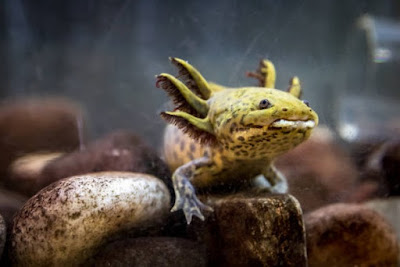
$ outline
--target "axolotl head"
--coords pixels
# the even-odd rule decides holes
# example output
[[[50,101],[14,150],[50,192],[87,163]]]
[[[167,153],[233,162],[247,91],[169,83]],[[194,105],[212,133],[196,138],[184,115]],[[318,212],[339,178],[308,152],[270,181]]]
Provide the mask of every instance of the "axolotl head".
[[[208,101],[210,106],[208,116],[211,123],[214,127],[214,133],[217,137],[217,139],[227,154],[237,158],[273,158],[291,149],[307,139],[310,135],[312,130],[318,123],[318,117],[315,111],[311,109],[307,101],[303,101],[291,93],[274,89],[259,87],[244,87],[246,88],[228,89],[216,93]]]
[[[292,79],[288,92],[264,87],[247,87],[232,89],[213,85],[208,83],[195,68],[185,61],[175,58],[170,59],[179,69],[179,79],[169,74],[163,73],[157,76],[157,86],[163,88],[171,97],[175,105],[174,111],[162,112],[161,116],[169,122],[176,125],[195,139],[201,142],[216,146],[225,156],[237,159],[256,159],[267,158],[271,159],[291,149],[308,138],[312,130],[318,123],[318,116],[309,106],[307,102],[299,99],[301,88],[297,78]]]

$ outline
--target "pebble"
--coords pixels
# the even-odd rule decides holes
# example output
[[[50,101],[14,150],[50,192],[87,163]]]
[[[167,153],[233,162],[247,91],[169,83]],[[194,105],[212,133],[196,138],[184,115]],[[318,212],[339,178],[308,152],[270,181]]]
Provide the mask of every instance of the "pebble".
[[[61,180],[43,189],[29,200],[15,216],[11,236],[11,259],[16,266],[48,265],[57,266],[79,265],[96,253],[97,249],[110,239],[131,229],[145,229],[158,224],[165,220],[165,215],[169,213],[170,199],[169,193],[165,185],[157,178],[146,174],[123,172],[102,172],[76,176]]]
[[[208,196],[207,204],[213,206],[214,212],[205,213],[206,218],[204,222],[195,218],[191,224],[189,230],[195,239],[206,246],[211,266],[306,266],[306,252],[305,233],[301,209],[298,202],[293,196],[285,194],[274,194],[264,193],[256,195],[252,193],[248,195],[244,193],[226,196]]]
[[[6,238],[6,224],[1,214],[0,217],[0,258],[2,258],[2,256],[5,244]]]
[[[11,178],[8,171],[11,164],[18,158],[27,154],[41,152],[67,152],[72,151],[79,147],[82,141],[83,131],[83,111],[77,104],[70,100],[59,98],[45,98],[41,99],[21,99],[13,101],[3,102],[0,108],[0,180],[6,184],[9,189],[18,190],[19,183],[9,179]]]
[[[102,249],[99,252],[95,257],[85,264],[87,266],[95,266],[99,267],[104,266],[131,266],[146,267],[159,266],[184,267],[188,266],[195,267],[199,267],[206,266],[207,260],[204,247],[195,242],[184,238],[168,237],[143,237],[139,238],[134,238],[126,239],[114,242],[107,245]]]
[[[395,233],[391,225],[380,215],[376,212],[362,205],[356,204],[342,204],[340,203],[327,206],[314,211],[305,216],[305,220],[307,239],[307,248],[308,262],[310,267],[317,266],[392,266],[399,266],[399,247]]]

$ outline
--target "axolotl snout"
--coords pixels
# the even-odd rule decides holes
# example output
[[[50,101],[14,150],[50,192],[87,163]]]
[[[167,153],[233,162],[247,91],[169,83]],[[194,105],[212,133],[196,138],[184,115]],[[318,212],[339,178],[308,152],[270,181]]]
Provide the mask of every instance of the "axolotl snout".
[[[275,69],[273,64],[266,60],[261,61],[260,66],[256,73],[249,73],[260,81],[260,87],[227,88],[213,83],[208,83],[196,69],[185,61],[175,58],[170,59],[179,69],[179,79],[169,74],[164,73],[157,76],[157,86],[167,91],[175,105],[174,111],[162,112],[161,116],[170,123],[165,132],[164,141],[164,156],[171,169],[175,170],[172,177],[176,199],[172,211],[182,209],[186,217],[187,223],[190,223],[193,215],[204,219],[201,209],[212,210],[210,207],[200,202],[195,193],[195,189],[205,191],[215,188],[241,188],[255,185],[263,187],[274,193],[286,193],[288,188],[286,178],[273,167],[273,160],[278,156],[288,151],[304,141],[310,136],[312,130],[318,123],[318,116],[309,106],[308,102],[300,100],[301,88],[298,77],[292,78],[287,92],[275,89]]]

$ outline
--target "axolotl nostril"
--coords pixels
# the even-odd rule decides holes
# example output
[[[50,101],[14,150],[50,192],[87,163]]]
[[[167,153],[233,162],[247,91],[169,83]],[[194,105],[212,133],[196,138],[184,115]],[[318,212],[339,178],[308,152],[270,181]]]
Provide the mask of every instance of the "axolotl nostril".
[[[197,198],[195,190],[206,191],[215,188],[238,188],[255,184],[263,186],[273,193],[286,193],[288,188],[285,177],[274,168],[273,161],[276,157],[288,151],[304,141],[310,136],[312,130],[318,123],[318,116],[310,107],[308,102],[300,100],[301,86],[298,77],[292,78],[287,92],[275,89],[275,67],[269,60],[262,60],[257,72],[247,74],[259,80],[259,87],[228,88],[217,84],[207,82],[198,70],[185,61],[177,58],[171,58],[172,63],[179,68],[178,78],[166,73],[158,74],[156,86],[166,90],[175,105],[174,111],[161,112],[161,117],[171,124],[166,129],[164,136],[164,156],[170,167],[174,172],[172,177],[176,199],[172,211],[183,209],[188,225],[194,215],[204,220],[201,210],[213,210]]]

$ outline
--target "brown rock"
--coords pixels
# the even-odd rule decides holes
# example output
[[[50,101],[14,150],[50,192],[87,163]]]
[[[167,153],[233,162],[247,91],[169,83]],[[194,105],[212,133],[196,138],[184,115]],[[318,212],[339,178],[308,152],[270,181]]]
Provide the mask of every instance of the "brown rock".
[[[14,161],[11,166],[9,180],[12,181],[13,188],[26,195],[31,196],[47,185],[63,178],[81,174],[106,171],[122,171],[146,173],[151,174],[163,180],[169,187],[172,193],[172,187],[169,170],[165,163],[158,157],[157,153],[140,138],[136,135],[129,132],[121,131],[116,131],[98,140],[93,142],[83,149],[66,154],[58,153],[38,153],[26,155]]]
[[[183,238],[165,237],[141,237],[143,238],[127,239],[114,242],[107,245],[91,260],[85,265],[96,266],[138,266],[142,267],[161,266],[180,266],[184,267],[188,266],[195,267],[206,266],[207,261],[204,248],[195,242]]]
[[[306,266],[306,253],[304,228],[300,206],[296,199],[289,195],[267,195],[263,196],[255,196],[235,195],[223,197],[215,197],[209,198],[207,203],[214,208],[214,213],[206,213],[207,217],[205,223],[195,219],[189,229],[193,236],[205,245],[210,256],[211,265],[226,266]]]
[[[358,174],[358,170],[352,162],[348,153],[343,149],[339,145],[335,140],[332,133],[328,129],[320,127],[316,129],[310,139],[284,155],[277,159],[276,164],[277,168],[286,176],[289,184],[289,192],[298,199],[304,212],[310,211],[325,205],[341,201],[347,198],[357,184]]]
[[[22,100],[11,102],[5,102],[0,108],[0,176],[2,180],[8,177],[7,170],[10,164],[17,158],[25,154],[40,151],[71,151],[79,147],[80,141],[79,135],[82,131],[80,123],[82,119],[82,112],[77,105],[67,100],[59,99],[50,99],[34,100]],[[12,182],[6,184],[13,188]]]
[[[310,267],[315,266],[396,266],[400,263],[398,258],[399,248],[395,233],[390,225],[376,212],[361,205],[353,204],[335,204],[321,208],[305,216],[305,220],[307,239],[307,246],[308,262]]]
[[[0,213],[0,257],[1,259],[2,255],[6,239],[6,224],[3,218]]]
[[[88,145],[85,149],[68,154],[51,162],[43,168],[42,175],[42,179],[47,184],[63,178],[81,174],[105,171],[123,171],[144,173],[151,174],[162,180],[172,192],[171,176],[167,166],[159,157],[156,151],[146,144],[143,139],[132,133],[120,130],[112,133]]]
[[[372,209],[376,211],[384,217],[393,227],[396,232],[398,240],[400,241],[400,197],[388,197],[390,198],[382,199],[376,199],[368,201],[369,202],[364,203],[367,207]]]
[[[169,212],[170,195],[167,189],[161,181],[153,176],[139,173],[117,172],[102,172],[76,176],[61,180],[45,188],[29,200],[15,216],[11,236],[11,242],[10,257],[16,266],[75,266],[85,261],[94,254],[99,247],[115,236],[133,230],[138,231],[147,229],[155,225],[163,224],[165,217]]]
[[[379,190],[377,190],[377,194],[375,196],[381,197],[394,196],[400,196],[400,139],[393,140],[388,141],[379,146],[370,154],[365,163],[362,169],[362,179],[364,180],[376,182],[379,186]]]
[[[45,166],[50,162],[62,156],[65,153],[49,152],[39,152],[35,153],[27,154],[21,157],[16,159],[11,165],[9,169],[8,183],[12,185],[13,190],[28,196],[31,196],[38,192],[41,189],[49,184],[48,180],[44,178],[42,172]]]

